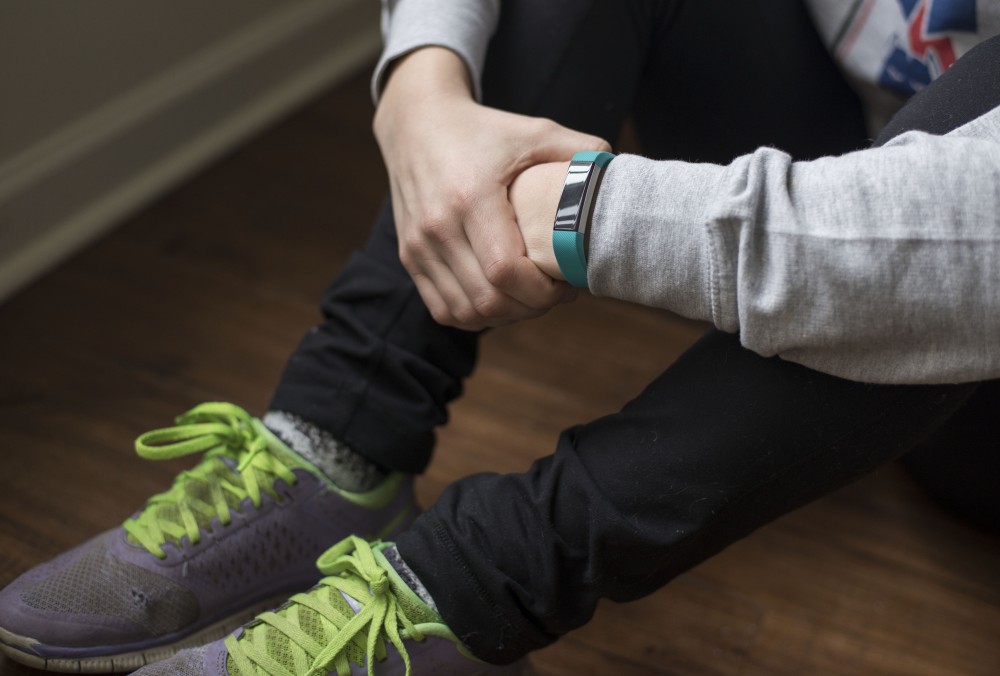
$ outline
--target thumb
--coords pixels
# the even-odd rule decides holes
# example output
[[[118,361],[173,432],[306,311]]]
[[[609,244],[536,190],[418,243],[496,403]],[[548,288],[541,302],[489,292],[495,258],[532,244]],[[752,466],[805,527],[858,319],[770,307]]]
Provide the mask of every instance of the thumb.
[[[547,162],[568,161],[576,152],[585,151],[611,151],[611,145],[605,140],[599,137],[574,130],[553,122],[550,128],[542,133],[533,147],[532,158],[537,163]]]

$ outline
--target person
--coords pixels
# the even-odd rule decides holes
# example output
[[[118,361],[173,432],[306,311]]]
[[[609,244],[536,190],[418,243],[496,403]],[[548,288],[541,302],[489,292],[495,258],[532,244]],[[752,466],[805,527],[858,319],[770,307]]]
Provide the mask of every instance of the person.
[[[402,0],[386,3],[387,46],[374,76],[375,131],[389,171],[391,196],[364,249],[350,259],[322,300],[323,321],[295,348],[262,422],[230,404],[205,404],[136,440],[139,453],[154,457],[207,452],[200,464],[118,528],[30,571],[0,593],[0,646],[17,660],[46,668],[128,669],[220,635],[220,639],[140,670],[140,674],[357,673],[378,663],[379,673],[504,673],[522,668],[521,657],[588,621],[599,598],[627,601],[647,594],[760,526],[865,474],[930,438],[938,455],[963,431],[989,429],[1000,370],[1000,189],[1000,9],[989,3],[879,0],[861,3],[740,2],[451,2]],[[417,517],[410,479],[429,463],[435,432],[474,366],[479,330],[535,316],[574,297],[552,255],[551,229],[567,160],[575,151],[606,149],[631,111],[651,159],[622,155],[612,160],[595,197],[587,274],[590,290],[707,319],[717,326],[618,413],[563,432],[552,454],[521,474],[471,476],[450,486],[436,503]],[[850,79],[917,94],[891,118],[869,149],[864,109],[829,54],[839,57]],[[229,634],[246,616],[298,590],[286,603]],[[319,554],[320,581],[311,588],[304,566]],[[997,514],[995,504],[975,502],[977,514]],[[875,95],[869,114],[888,100]]]

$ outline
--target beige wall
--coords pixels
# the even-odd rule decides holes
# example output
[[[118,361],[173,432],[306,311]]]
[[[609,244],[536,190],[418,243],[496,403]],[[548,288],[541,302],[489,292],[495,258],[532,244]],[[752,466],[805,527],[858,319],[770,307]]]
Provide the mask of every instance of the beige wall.
[[[0,1],[0,300],[227,149],[374,57],[378,48],[377,0],[26,0]]]
[[[3,124],[0,128],[0,158],[6,158],[123,93],[141,84],[145,79],[168,68],[268,14],[278,3],[273,0],[174,0],[164,1],[100,0],[3,0],[0,4],[0,82]]]

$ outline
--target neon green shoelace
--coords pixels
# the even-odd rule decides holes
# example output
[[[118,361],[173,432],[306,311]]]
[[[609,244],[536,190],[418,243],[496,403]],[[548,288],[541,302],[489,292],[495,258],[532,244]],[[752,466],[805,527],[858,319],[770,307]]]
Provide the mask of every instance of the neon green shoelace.
[[[296,595],[276,611],[263,613],[247,626],[240,637],[230,636],[225,641],[229,656],[229,672],[235,676],[266,674],[274,676],[323,676],[334,668],[339,676],[349,676],[351,660],[361,665],[366,657],[370,674],[376,661],[386,658],[386,639],[397,649],[410,675],[410,658],[403,645],[404,638],[422,641],[424,636],[407,616],[407,609],[394,592],[387,572],[377,564],[371,545],[360,538],[352,536],[342,541],[322,555],[317,564],[326,577],[309,592]],[[341,590],[357,602],[361,609],[356,614],[340,594]]]
[[[202,528],[207,528],[216,516],[224,527],[232,521],[231,510],[237,510],[244,499],[249,498],[256,509],[261,506],[262,492],[279,501],[273,489],[273,482],[279,477],[291,485],[297,481],[292,471],[268,450],[267,441],[260,433],[253,418],[240,407],[227,403],[213,402],[200,405],[176,418],[177,426],[147,432],[136,439],[136,451],[143,458],[153,460],[171,459],[197,453],[205,453],[205,457],[194,469],[180,473],[169,490],[150,499],[139,515],[123,523],[130,539],[161,559],[166,557],[161,545],[167,542],[178,544],[185,535],[193,545],[200,541]]]

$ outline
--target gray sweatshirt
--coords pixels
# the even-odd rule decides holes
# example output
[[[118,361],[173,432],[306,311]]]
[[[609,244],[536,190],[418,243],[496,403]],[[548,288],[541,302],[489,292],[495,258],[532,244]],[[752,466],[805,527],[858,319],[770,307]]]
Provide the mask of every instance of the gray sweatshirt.
[[[881,147],[808,162],[793,162],[784,152],[764,147],[725,166],[618,156],[609,166],[597,199],[591,227],[588,278],[592,293],[663,308],[711,323],[724,331],[739,332],[742,344],[765,357],[775,355],[842,378],[881,383],[938,383],[1000,378],[1000,111],[998,107],[942,137],[909,131]],[[499,2],[443,0],[384,0],[383,24],[386,46],[373,78],[373,96],[377,96],[386,64],[408,51],[427,44],[449,47],[465,60],[478,90],[487,41],[496,25]],[[871,26],[872,18],[897,0],[875,0],[876,9],[861,17],[814,11],[820,33],[842,41],[854,31],[850,51],[830,42],[855,80],[864,62],[856,53],[871,51],[862,38],[899,29],[895,25]],[[994,33],[1000,25],[999,10],[978,22]],[[922,73],[900,80],[901,86],[919,87]],[[976,42],[968,39],[951,50],[954,59]],[[845,26],[836,32],[823,22],[836,19]]]

